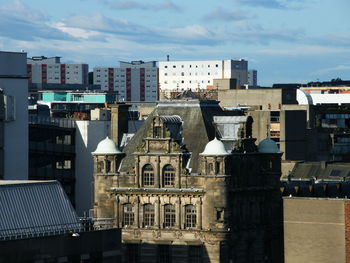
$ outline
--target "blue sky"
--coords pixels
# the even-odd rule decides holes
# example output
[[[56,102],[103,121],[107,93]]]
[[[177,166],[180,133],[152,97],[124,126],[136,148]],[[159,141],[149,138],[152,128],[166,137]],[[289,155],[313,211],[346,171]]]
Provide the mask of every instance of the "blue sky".
[[[29,56],[43,55],[48,56],[61,56],[63,62],[81,62],[88,63],[91,71],[94,66],[118,66],[118,61],[142,60],[147,61],[151,60],[164,61],[168,53],[171,60],[199,60],[243,58],[248,60],[249,68],[258,70],[258,84],[268,86],[274,83],[289,83],[328,80],[335,78],[350,79],[350,0],[182,0],[62,0],[58,1],[38,0],[26,0],[16,1],[0,0],[0,50],[13,51],[25,50]]]

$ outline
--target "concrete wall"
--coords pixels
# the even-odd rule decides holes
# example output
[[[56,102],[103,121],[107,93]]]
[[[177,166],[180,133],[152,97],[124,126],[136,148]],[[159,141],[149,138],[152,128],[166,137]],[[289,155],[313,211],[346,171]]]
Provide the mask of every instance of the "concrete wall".
[[[28,179],[28,81],[26,77],[26,53],[4,52],[0,52],[0,88],[3,89],[4,95],[9,97],[9,101],[13,100],[7,104],[8,109],[13,112],[12,116],[6,121],[5,119],[4,132],[4,179]]]
[[[261,105],[261,110],[279,110],[281,106],[282,102],[282,89],[242,89],[240,90],[219,90],[218,94],[218,98],[221,107],[239,106],[246,106],[244,105],[250,106]]]
[[[252,131],[252,137],[257,139],[257,143],[266,138],[269,134],[270,116],[270,112],[268,111],[249,111],[248,115],[252,117],[253,118]]]
[[[110,134],[110,121],[76,121],[76,165],[75,169],[76,181],[76,210],[79,216],[83,216],[84,212],[88,212],[92,207],[92,196],[93,168],[93,161],[92,157],[91,152],[95,151],[98,143]]]
[[[284,235],[285,257],[285,263],[307,263],[314,262],[323,263],[338,262],[336,263],[346,262],[345,251],[345,238],[344,200],[328,199],[294,198],[284,198]]]

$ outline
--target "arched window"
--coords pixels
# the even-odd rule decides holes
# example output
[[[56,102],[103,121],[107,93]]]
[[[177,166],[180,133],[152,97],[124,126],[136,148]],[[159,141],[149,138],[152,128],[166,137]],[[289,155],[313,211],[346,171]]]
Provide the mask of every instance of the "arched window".
[[[185,208],[185,227],[188,228],[192,228],[196,227],[197,220],[196,211],[196,207],[193,205],[186,205]]]
[[[163,187],[173,187],[175,184],[175,169],[170,165],[166,165],[163,169]]]
[[[134,210],[132,204],[128,203],[123,205],[123,226],[126,226],[133,225],[134,221]]]
[[[175,226],[175,220],[176,216],[175,211],[176,213],[175,207],[174,205],[168,204],[166,205],[164,205],[164,227],[171,227]]]
[[[155,214],[154,205],[150,204],[146,204],[142,207],[144,207],[143,212],[144,212],[143,217],[143,222],[144,226],[154,226],[154,222]]]
[[[154,185],[154,171],[152,165],[148,164],[146,164],[143,168],[142,172],[143,182],[143,186],[150,186]]]

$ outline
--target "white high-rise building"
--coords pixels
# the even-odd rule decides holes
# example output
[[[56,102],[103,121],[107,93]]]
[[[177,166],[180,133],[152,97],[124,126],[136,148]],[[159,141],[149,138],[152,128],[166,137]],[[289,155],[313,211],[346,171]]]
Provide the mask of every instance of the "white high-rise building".
[[[120,67],[113,68],[101,67],[94,68],[93,78],[95,85],[100,85],[102,90],[118,91],[118,101],[156,101],[158,98],[158,69],[156,61],[145,62],[141,61],[134,61],[130,62],[120,62]]]
[[[159,62],[159,80],[160,90],[179,90],[177,91],[192,89],[190,90],[213,88],[213,79],[221,79],[223,78],[228,79],[230,78],[237,79],[237,85],[242,86],[248,84],[248,61],[241,59],[219,60],[197,61],[173,61]]]

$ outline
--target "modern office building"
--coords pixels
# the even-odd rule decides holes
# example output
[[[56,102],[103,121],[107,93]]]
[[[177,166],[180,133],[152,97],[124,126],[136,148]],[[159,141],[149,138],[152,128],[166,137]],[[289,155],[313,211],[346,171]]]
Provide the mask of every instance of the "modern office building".
[[[248,61],[241,59],[220,60],[198,61],[173,61],[159,62],[159,81],[160,89],[171,91],[177,90],[179,91],[191,89],[191,90],[208,89],[216,89],[221,88],[213,86],[213,79],[237,79],[237,87],[239,87],[248,84]]]
[[[101,85],[101,90],[114,91],[118,92],[118,101],[154,101],[158,100],[158,69],[156,61],[145,62],[141,61],[133,61],[131,62],[120,62],[120,66],[115,68],[100,67],[94,68],[93,81],[95,85]]]
[[[248,70],[248,83],[249,87],[253,88],[256,87],[257,87],[257,70],[251,69],[253,70]]]
[[[37,114],[29,116],[29,171],[28,180],[55,180],[59,181],[69,198],[75,208],[75,186],[76,182],[75,171],[75,161],[76,157],[75,150],[75,136],[76,132],[74,120],[64,119],[57,119],[41,116]]]
[[[62,64],[59,57],[53,57],[49,58],[42,56],[27,58],[27,72],[29,83],[54,84],[88,84],[88,64]]]
[[[27,54],[22,52],[6,52],[0,51],[0,88],[2,89],[4,98],[3,103],[4,110],[3,121],[1,121],[0,130],[3,129],[3,135],[0,140],[0,150],[3,146],[3,152],[0,151],[0,157],[1,169],[4,171],[2,179],[28,179],[28,83],[26,71],[26,58]]]
[[[115,92],[99,91],[59,91],[55,90],[53,91],[38,91],[38,95],[39,99],[36,103],[47,105],[50,109],[52,117],[65,117],[85,119],[89,119],[90,111],[92,109],[104,107],[108,104],[114,103],[117,99],[117,95]],[[81,114],[81,118],[77,115]]]

